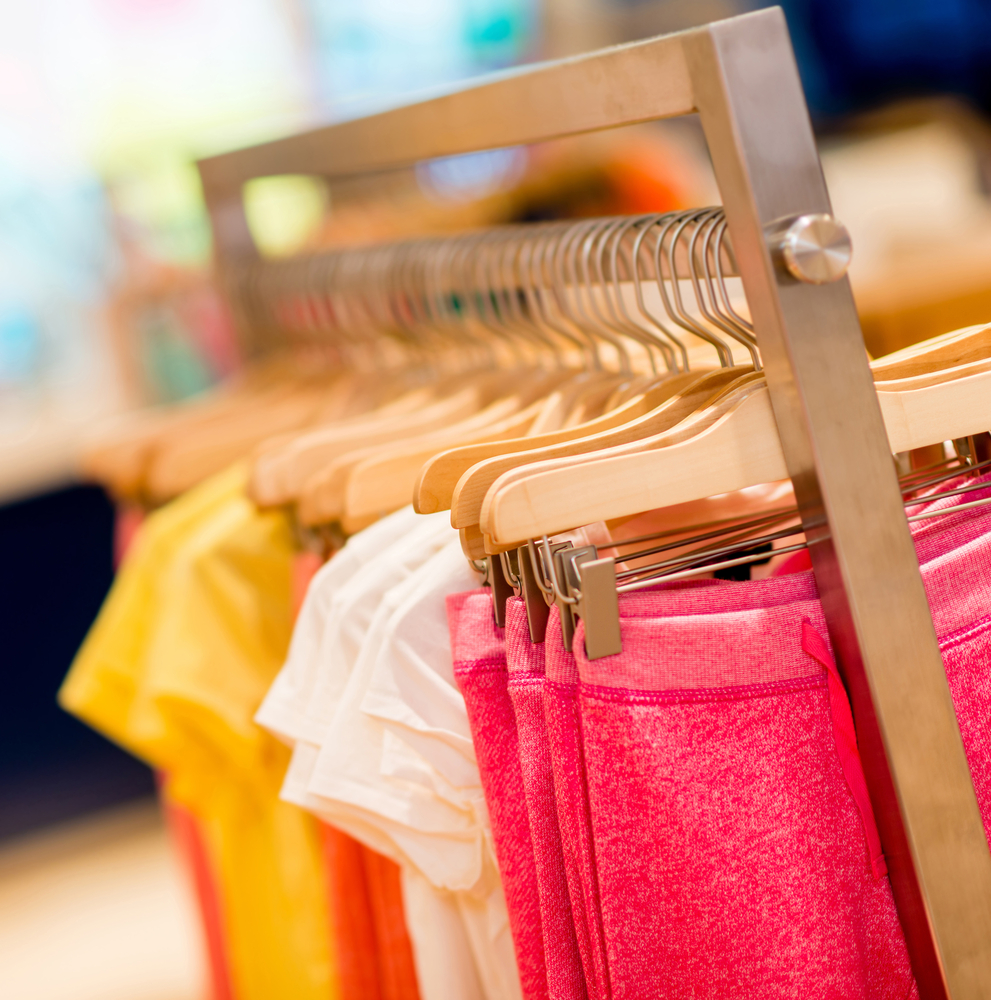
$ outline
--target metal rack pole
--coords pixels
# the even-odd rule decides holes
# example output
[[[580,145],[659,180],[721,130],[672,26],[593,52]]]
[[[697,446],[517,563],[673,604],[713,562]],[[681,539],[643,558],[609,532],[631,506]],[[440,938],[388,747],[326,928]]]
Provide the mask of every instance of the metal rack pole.
[[[893,890],[922,997],[974,998],[991,995],[991,860],[945,674],[847,279],[817,286],[798,281],[776,260],[775,237],[795,216],[832,211],[783,15],[772,9],[693,33],[685,42],[696,102],[705,129],[762,355],[782,447],[797,496],[831,636],[853,702],[860,751],[887,858]]]
[[[240,187],[251,178],[282,173],[306,173],[337,178],[411,165],[419,160],[539,141],[699,111],[707,137],[747,298],[754,318],[782,446],[799,501],[830,633],[853,703],[860,749],[914,969],[923,999],[976,1000],[991,994],[991,860],[865,353],[856,310],[846,278],[824,285],[802,284],[785,270],[775,248],[783,229],[796,217],[831,210],[783,15],[776,7],[672,35],[513,72],[419,103],[202,161],[199,168],[214,225],[215,247],[222,275],[254,255],[244,216]]]

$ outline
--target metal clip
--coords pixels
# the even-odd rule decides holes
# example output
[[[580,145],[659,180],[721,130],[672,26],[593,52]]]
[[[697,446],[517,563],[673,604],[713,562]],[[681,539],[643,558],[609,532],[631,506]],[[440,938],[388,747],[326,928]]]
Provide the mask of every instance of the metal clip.
[[[525,604],[531,641],[536,644],[544,643],[550,607],[553,602],[553,591],[548,585],[545,589],[535,575],[534,564],[528,545],[519,547],[518,558],[522,588],[522,594]],[[550,544],[551,556],[558,551],[574,547],[571,540]]]
[[[522,589],[522,582],[520,577],[520,573],[518,552],[515,548],[501,553],[499,557],[501,561],[502,569],[504,575],[507,581],[512,588],[515,596],[520,596]]]
[[[578,566],[597,559],[596,547],[591,545],[557,551],[553,555],[555,570],[554,578],[556,602],[560,613],[564,650],[571,651],[576,624],[575,612],[577,600],[574,594],[580,591],[580,580]]]
[[[592,660],[622,652],[622,642],[620,629],[615,564],[615,560],[610,557],[581,562],[577,564],[580,586],[576,611],[585,624],[585,648],[587,657]]]
[[[502,562],[499,555],[491,555],[486,557],[487,569],[487,582],[491,588],[493,608],[496,624],[500,627],[504,627],[506,618],[506,604],[508,599],[514,592],[512,587],[507,580],[502,568]]]

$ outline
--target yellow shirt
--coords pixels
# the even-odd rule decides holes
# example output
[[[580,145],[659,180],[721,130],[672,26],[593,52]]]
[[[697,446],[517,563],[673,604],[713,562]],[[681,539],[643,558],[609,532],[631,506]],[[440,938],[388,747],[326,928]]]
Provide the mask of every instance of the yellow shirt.
[[[258,512],[244,494],[246,470],[239,465],[215,477],[150,516],[140,530],[111,591],[59,694],[61,705],[168,775],[166,793],[198,817],[219,884],[233,990],[237,1000],[325,1000],[338,996],[328,921],[325,875],[315,821],[301,810],[277,799],[289,752],[252,722],[259,703],[284,660],[292,628],[291,584],[292,538],[288,522],[280,512]]]

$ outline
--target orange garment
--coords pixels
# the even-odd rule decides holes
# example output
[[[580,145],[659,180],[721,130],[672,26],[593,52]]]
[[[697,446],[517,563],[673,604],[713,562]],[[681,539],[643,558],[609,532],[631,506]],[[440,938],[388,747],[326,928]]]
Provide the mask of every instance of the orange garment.
[[[292,597],[293,619],[297,618],[310,583],[312,579],[323,564],[324,560],[317,553],[307,550],[296,552],[293,560],[292,569]]]
[[[338,950],[338,970],[342,1000],[420,1000],[412,946],[406,926],[399,865],[330,826],[322,824],[322,836],[330,902],[329,910],[333,936]]]
[[[168,776],[158,771],[157,776],[158,793],[171,843],[192,885],[201,923],[206,952],[209,981],[209,1000],[233,1000],[229,961],[223,929],[224,925],[218,884],[197,819],[187,808],[171,800],[168,794]],[[117,505],[114,538],[114,565],[119,567],[144,519],[144,511],[137,506]]]
[[[233,1000],[228,954],[223,929],[224,923],[217,880],[208,856],[206,845],[195,816],[183,806],[170,800],[167,791],[167,779],[163,776],[160,783],[160,796],[171,840],[192,880],[206,946],[210,984],[210,1000]]]
[[[383,1000],[379,978],[376,935],[366,879],[362,845],[347,835],[325,824],[321,824],[321,836],[324,853],[331,931],[337,950],[340,1000]]]
[[[399,866],[393,861],[362,845],[365,875],[375,928],[382,1000],[420,1000],[412,946],[406,925]]]

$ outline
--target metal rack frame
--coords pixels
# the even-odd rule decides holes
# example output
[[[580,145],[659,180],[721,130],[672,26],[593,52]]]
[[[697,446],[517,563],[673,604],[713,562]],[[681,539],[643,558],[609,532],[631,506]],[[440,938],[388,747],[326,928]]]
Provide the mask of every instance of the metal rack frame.
[[[199,167],[214,231],[219,274],[257,256],[244,215],[242,185],[251,178],[292,172],[340,178],[406,166],[427,159],[509,146],[698,112],[708,143],[762,356],[782,447],[796,493],[832,640],[852,701],[862,759],[887,858],[894,895],[922,997],[974,1000],[991,994],[991,859],[865,353],[857,314],[847,278],[820,285],[801,283],[783,268],[777,246],[782,228],[798,216],[832,211],[783,13],[772,8],[676,34],[509,72],[433,99],[200,161]]]

